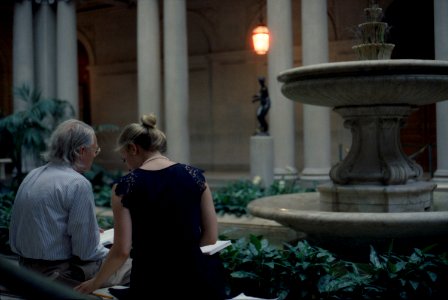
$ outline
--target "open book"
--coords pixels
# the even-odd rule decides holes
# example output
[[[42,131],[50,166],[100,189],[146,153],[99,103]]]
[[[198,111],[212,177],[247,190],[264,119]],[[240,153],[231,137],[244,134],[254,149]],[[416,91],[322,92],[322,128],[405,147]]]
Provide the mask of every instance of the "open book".
[[[107,245],[113,244],[114,234],[114,230],[113,228],[111,229],[106,230],[101,233],[100,234],[100,244]]]
[[[218,240],[215,244],[211,245],[202,246],[201,249],[204,254],[208,255],[212,255],[231,245],[231,241],[229,240]]]
[[[229,240],[218,240],[215,244],[211,245],[203,246],[201,248],[202,252],[207,255],[212,255],[231,245],[231,241]],[[114,228],[106,230],[100,234],[100,243],[104,245],[109,245],[113,243],[114,235]]]

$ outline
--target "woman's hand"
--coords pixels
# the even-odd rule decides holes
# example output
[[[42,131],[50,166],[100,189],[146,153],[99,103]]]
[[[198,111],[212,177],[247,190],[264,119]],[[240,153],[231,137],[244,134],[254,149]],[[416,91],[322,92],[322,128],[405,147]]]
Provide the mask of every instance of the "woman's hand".
[[[74,286],[74,290],[84,294],[89,294],[98,289],[100,287],[96,286],[96,285],[94,281],[95,278],[92,278],[92,279],[85,281],[79,285],[75,287]]]

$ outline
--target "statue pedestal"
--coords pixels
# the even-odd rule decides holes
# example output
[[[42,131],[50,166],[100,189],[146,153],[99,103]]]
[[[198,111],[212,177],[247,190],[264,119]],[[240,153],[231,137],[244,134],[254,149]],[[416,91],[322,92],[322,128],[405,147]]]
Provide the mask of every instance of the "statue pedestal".
[[[260,176],[262,181],[261,182],[262,186],[269,187],[273,183],[274,179],[274,164],[273,137],[266,135],[256,135],[251,137],[250,152],[250,170],[251,178],[254,178],[256,176]]]

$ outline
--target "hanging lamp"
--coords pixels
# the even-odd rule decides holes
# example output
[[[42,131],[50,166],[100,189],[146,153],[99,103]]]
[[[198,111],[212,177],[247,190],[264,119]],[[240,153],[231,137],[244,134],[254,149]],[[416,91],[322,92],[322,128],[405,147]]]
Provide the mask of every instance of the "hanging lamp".
[[[255,53],[259,55],[263,55],[267,53],[269,49],[270,37],[269,29],[263,19],[263,13],[265,0],[258,0],[259,7],[257,12],[259,19],[258,25],[252,32],[252,40]]]
[[[270,37],[269,34],[269,29],[264,25],[258,25],[252,32],[252,38],[254,50],[257,54],[262,55],[266,54],[268,52],[269,48]]]

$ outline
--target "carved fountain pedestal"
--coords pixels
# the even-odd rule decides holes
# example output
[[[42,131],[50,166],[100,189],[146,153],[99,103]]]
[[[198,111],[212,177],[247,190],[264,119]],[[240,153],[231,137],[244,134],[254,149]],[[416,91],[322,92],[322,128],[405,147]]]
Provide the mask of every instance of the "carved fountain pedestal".
[[[322,185],[318,189],[320,193],[320,209],[326,211],[385,212],[423,211],[430,209],[432,202],[432,193],[436,186],[434,183],[417,181],[423,173],[422,168],[403,153],[400,141],[400,130],[409,114],[415,109],[409,105],[374,105],[370,106],[344,106],[333,109],[345,119],[344,125],[352,130],[352,145],[346,158],[331,169],[330,174],[333,184]]]

